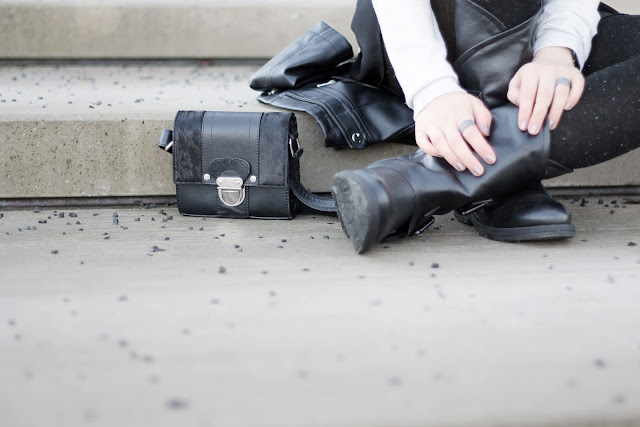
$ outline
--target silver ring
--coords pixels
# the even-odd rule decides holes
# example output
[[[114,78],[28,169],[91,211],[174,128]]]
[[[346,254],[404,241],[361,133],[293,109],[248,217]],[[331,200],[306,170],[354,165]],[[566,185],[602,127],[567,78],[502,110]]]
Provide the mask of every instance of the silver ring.
[[[476,126],[476,122],[473,120],[465,120],[460,124],[459,129],[460,134],[464,134],[463,133],[465,129],[471,126]]]
[[[560,85],[565,85],[571,88],[571,82],[568,78],[564,77],[560,77],[556,80],[555,85],[556,87]]]

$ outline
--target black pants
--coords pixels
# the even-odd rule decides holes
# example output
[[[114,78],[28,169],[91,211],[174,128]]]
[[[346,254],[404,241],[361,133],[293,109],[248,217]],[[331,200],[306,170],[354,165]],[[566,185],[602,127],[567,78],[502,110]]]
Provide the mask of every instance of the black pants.
[[[603,17],[600,22],[590,55],[583,69],[586,80],[586,89],[580,102],[573,110],[565,112],[559,125],[551,135],[551,159],[571,168],[578,168],[596,165],[640,147],[640,16],[619,14],[601,4]],[[359,0],[352,26],[361,47],[361,52],[351,72],[356,79],[385,87],[401,95],[401,90],[387,57],[380,35],[379,26],[370,0]],[[509,28],[515,26],[529,18],[540,7],[540,1],[474,0],[476,4],[488,10]],[[452,32],[451,17],[439,15],[436,9],[439,2],[432,1],[440,27],[449,50],[449,60],[454,59],[455,36]]]

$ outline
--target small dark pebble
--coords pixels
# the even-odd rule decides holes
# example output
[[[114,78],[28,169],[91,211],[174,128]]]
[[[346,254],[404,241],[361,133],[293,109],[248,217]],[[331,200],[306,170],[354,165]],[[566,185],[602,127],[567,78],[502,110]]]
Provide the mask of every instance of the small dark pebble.
[[[326,235],[325,236],[324,234],[323,239],[330,239],[330,236]]]
[[[431,269],[432,268],[436,269],[440,267],[441,266],[437,263],[432,263],[431,265]]]
[[[599,368],[604,369],[606,366],[606,364],[604,360],[600,359],[596,359],[594,362],[594,365]]]
[[[66,232],[62,232],[62,235],[65,236],[66,234]]]
[[[118,218],[118,213],[116,212],[114,212],[112,216],[114,218]]]
[[[33,210],[34,213],[40,213],[40,209],[38,207],[34,207]]]
[[[31,231],[32,230],[31,226],[27,226],[25,230],[27,231]]]
[[[236,249],[240,248],[240,246],[236,244],[235,244],[232,246]]]
[[[286,243],[288,241],[286,239],[282,239],[281,241],[282,243]]]
[[[124,230],[128,230],[128,227],[124,226],[120,226],[120,228]]]
[[[138,217],[134,219],[135,222],[139,222],[141,219]]]
[[[17,229],[18,232],[22,232],[23,230],[20,228]]]
[[[150,251],[154,253],[156,252],[160,252],[165,251],[165,249],[159,248],[159,247],[155,245],[150,248]]]
[[[220,266],[218,271],[221,275],[222,274],[226,273],[227,270],[226,269],[224,266]]]
[[[110,236],[106,236],[105,238],[104,236],[104,240],[109,240],[110,238]]]
[[[222,237],[225,237],[225,234],[223,233],[218,236]]]
[[[412,266],[416,265],[415,264],[414,261],[409,261],[409,265]]]
[[[170,240],[170,237],[164,237],[166,238],[163,240],[168,241]]]
[[[80,221],[76,221],[75,225],[81,225],[81,222]]]
[[[600,205],[604,204],[604,200],[600,198],[599,200],[598,198],[598,204]]]
[[[52,250],[51,253],[54,254],[54,255],[59,253],[58,250]]]
[[[390,386],[392,386],[397,387],[402,385],[402,382],[400,378],[396,377],[391,377],[388,382]]]
[[[310,236],[310,240],[314,240],[315,239],[314,236]]]
[[[632,247],[634,247],[638,245],[634,242],[629,242],[627,246]]]
[[[302,271],[304,272],[308,272],[311,270],[308,268],[303,268]]]
[[[107,232],[104,232],[103,235],[106,236],[110,233]]]
[[[72,225],[71,222],[67,222],[66,225],[68,226]]]
[[[210,304],[212,304],[216,305],[220,303],[221,302],[217,299],[211,299],[210,302]]]
[[[177,399],[173,398],[175,399],[171,399],[167,402],[167,406],[169,410],[186,410],[188,407],[188,403],[184,400],[181,399]]]
[[[59,218],[63,218],[65,217],[65,213],[64,212],[60,212],[58,216]]]
[[[280,249],[285,248],[283,246],[279,245],[278,244],[277,248]]]
[[[119,219],[115,217],[114,216],[112,223],[113,221],[113,225],[119,225]]]
[[[151,221],[155,221],[155,218],[153,217],[151,217]]]
[[[69,217],[74,217],[74,218],[78,216],[76,213],[70,212],[69,215]]]
[[[95,216],[99,216],[99,213],[93,213],[92,216],[97,217]]]
[[[614,214],[615,212],[615,210],[611,210],[610,213],[610,214]]]
[[[189,226],[188,229],[189,230],[193,230],[193,226]]]
[[[200,230],[198,231],[202,231],[205,229],[202,227],[198,229]]]
[[[128,300],[128,297],[126,296],[120,296],[118,299],[118,301],[123,302]]]

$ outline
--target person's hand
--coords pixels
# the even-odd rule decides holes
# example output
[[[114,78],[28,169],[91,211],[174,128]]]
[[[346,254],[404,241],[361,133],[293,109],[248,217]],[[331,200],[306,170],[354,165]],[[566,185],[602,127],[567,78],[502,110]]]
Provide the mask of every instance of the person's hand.
[[[547,47],[541,49],[536,53],[532,62],[522,66],[510,82],[507,97],[512,103],[519,107],[518,127],[523,131],[527,131],[532,135],[537,135],[543,127],[544,120],[548,118],[550,129],[554,130],[558,125],[564,111],[572,109],[579,101],[583,93],[585,85],[585,80],[580,70],[575,67],[571,50],[561,47]]]
[[[491,113],[478,98],[463,92],[452,92],[440,96],[431,101],[415,118],[415,132],[417,145],[426,153],[432,156],[442,157],[450,164],[459,171],[469,170],[477,177],[484,173],[484,166],[473,153],[472,149],[488,164],[496,163],[496,156],[494,151],[485,139],[489,135],[492,119]],[[474,125],[468,121],[476,121]]]

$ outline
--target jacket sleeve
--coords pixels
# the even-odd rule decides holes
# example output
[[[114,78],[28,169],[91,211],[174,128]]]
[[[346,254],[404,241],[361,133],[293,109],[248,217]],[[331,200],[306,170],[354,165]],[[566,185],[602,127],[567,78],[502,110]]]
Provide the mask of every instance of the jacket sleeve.
[[[596,34],[600,16],[598,12],[599,0],[545,0],[544,8],[538,21],[534,38],[534,55],[540,48],[555,46],[570,48],[575,54],[581,69],[584,65],[591,50],[592,39]]]
[[[429,2],[424,0],[372,0],[380,26],[385,47],[398,81],[404,93],[407,105],[414,110],[414,117],[435,98],[449,92],[464,91],[459,84],[457,75],[447,60],[447,51]]]

